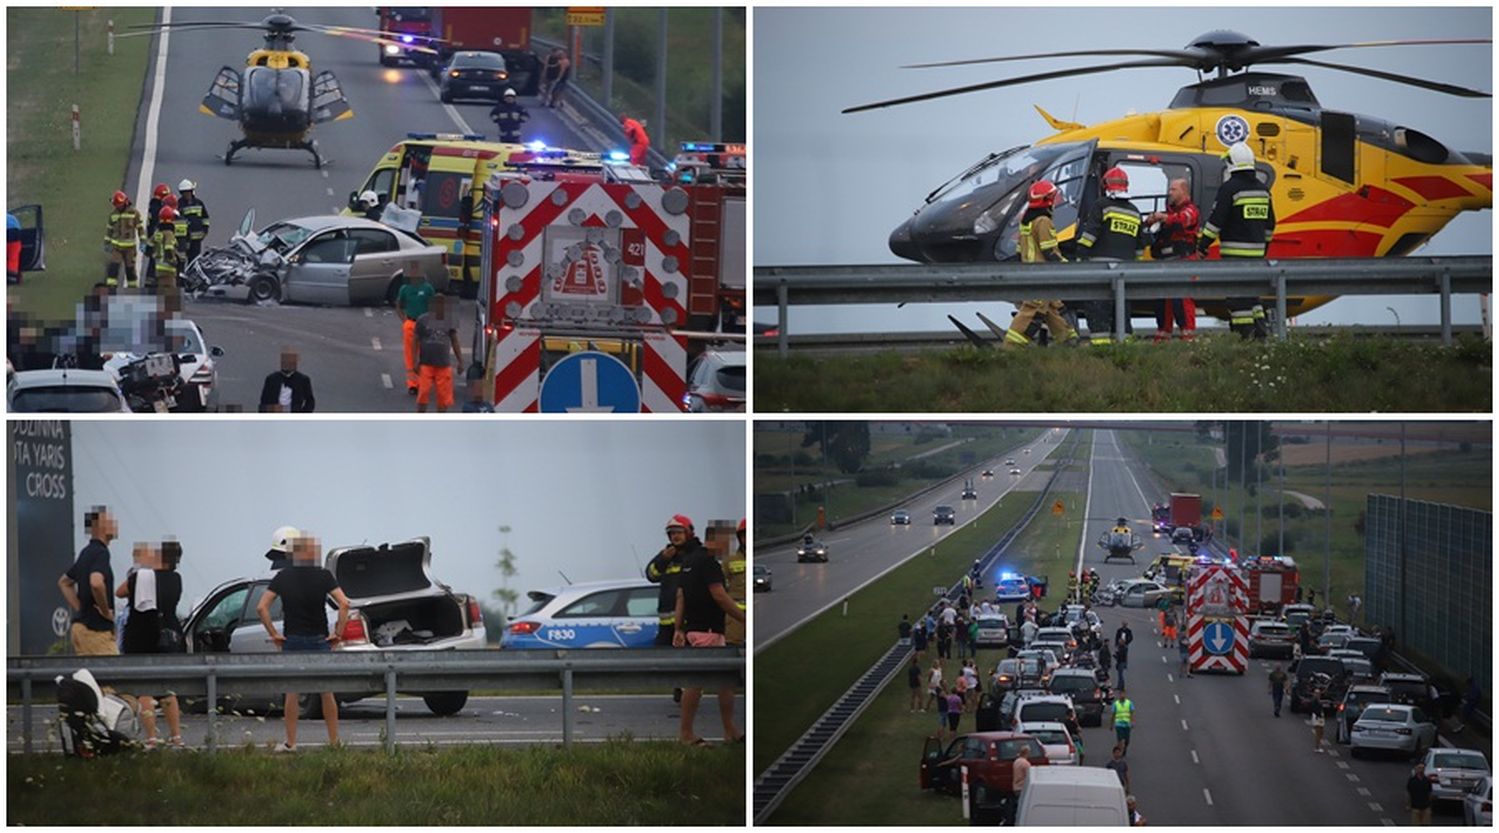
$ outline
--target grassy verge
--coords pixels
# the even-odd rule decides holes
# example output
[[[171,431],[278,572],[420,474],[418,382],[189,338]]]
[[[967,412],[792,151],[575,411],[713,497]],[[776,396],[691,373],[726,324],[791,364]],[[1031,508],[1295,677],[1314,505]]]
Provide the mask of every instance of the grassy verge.
[[[8,8],[6,109],[7,121],[7,207],[40,203],[45,213],[47,271],[26,276],[23,286],[9,291],[14,308],[50,320],[72,317],[74,305],[104,273],[102,247],[112,191],[123,186],[133,132],[141,99],[150,38],[118,38],[113,57],[106,54],[106,20],[113,18],[117,31],[154,20],[154,9],[118,7],[76,13],[52,8]],[[70,106],[81,106],[82,151],[71,149]],[[73,74],[74,14],[80,22],[80,73]]]
[[[1350,592],[1363,593],[1365,556],[1361,522],[1369,493],[1399,494],[1401,469],[1397,457],[1341,463],[1332,465],[1331,538],[1327,535],[1327,515],[1319,510],[1308,510],[1297,497],[1285,498],[1285,554],[1298,559],[1305,586],[1322,591],[1324,555],[1330,572],[1331,600],[1341,615],[1348,615],[1342,604]],[[1278,470],[1266,469],[1262,485],[1258,517],[1254,488],[1212,487],[1213,445],[1193,439],[1155,436],[1148,441],[1143,432],[1121,432],[1123,439],[1169,489],[1201,492],[1207,512],[1210,502],[1220,503],[1227,518],[1218,528],[1237,544],[1242,540],[1249,542],[1242,550],[1273,552],[1279,548],[1281,503],[1277,501]],[[1468,452],[1453,450],[1410,455],[1406,465],[1406,495],[1411,498],[1488,509],[1492,503],[1492,453],[1480,446]],[[1285,488],[1325,502],[1327,493],[1327,469],[1322,465],[1287,466]],[[1238,535],[1241,512],[1244,517],[1245,535]]]
[[[911,712],[909,690],[903,673],[883,690],[872,705],[808,777],[787,798],[771,819],[775,824],[906,825],[951,825],[963,823],[960,803],[951,797],[917,789],[916,781],[923,740],[936,731],[935,713]],[[1052,575],[1052,589],[1065,593],[1065,579],[1059,574],[1075,555],[1082,529],[1083,495],[1063,491],[1055,494],[1068,509],[1061,519],[1047,512],[1038,515],[1009,548],[1005,566],[1027,574]],[[1006,653],[1001,649],[979,651],[978,667],[987,674]],[[958,672],[959,661],[946,662],[943,675],[948,679]],[[972,730],[971,715],[960,722],[960,731]],[[757,748],[765,731],[763,723],[757,723]],[[756,665],[757,685],[762,673],[760,663]],[[1057,605],[1060,596],[1053,596],[1047,602]]]
[[[701,141],[709,137],[712,88],[711,62],[713,14],[711,9],[671,8],[668,14],[667,49],[667,129],[648,124],[653,146],[670,159],[681,141]],[[574,78],[591,96],[616,112],[627,112],[644,121],[655,113],[655,82],[658,8],[619,8],[615,10],[615,77],[612,102],[602,102],[602,70],[589,61],[574,69]],[[724,141],[741,142],[746,139],[746,17],[743,9],[725,8],[723,18],[723,115]],[[552,41],[566,40],[564,9],[537,9],[534,15],[537,34]],[[583,30],[584,52],[602,57],[604,27],[588,27]]]
[[[1215,337],[1170,344],[1131,343],[1100,348],[1007,351],[966,348],[912,354],[891,352],[865,356],[779,358],[773,350],[759,350],[754,358],[757,411],[1011,412],[1126,411],[1136,412],[1377,411],[1488,412],[1492,401],[1492,345],[1466,337],[1453,348],[1387,339],[1302,338],[1247,345],[1234,338]],[[1037,385],[1036,379],[1059,380],[1056,384]]]
[[[324,750],[279,757],[252,750],[227,751],[216,755],[161,753],[82,761],[43,756],[8,762],[8,824],[82,825],[119,824],[185,825],[492,825],[501,820],[508,825],[742,825],[744,821],[743,748],[689,749],[676,744],[619,741],[564,750],[545,747],[470,746],[417,751]]]

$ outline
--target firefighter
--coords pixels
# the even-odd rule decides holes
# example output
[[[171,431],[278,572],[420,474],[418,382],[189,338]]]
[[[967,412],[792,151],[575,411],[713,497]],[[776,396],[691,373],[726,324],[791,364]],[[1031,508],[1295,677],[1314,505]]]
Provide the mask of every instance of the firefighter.
[[[1077,595],[1078,585],[1078,577],[1075,570],[1069,570],[1067,590],[1067,597],[1069,601],[1075,599]]]
[[[1103,197],[1095,202],[1082,226],[1082,234],[1078,242],[1083,258],[1092,261],[1122,261],[1138,259],[1147,246],[1141,214],[1125,196],[1129,186],[1128,176],[1122,168],[1114,166],[1105,173],[1102,181]],[[1115,325],[1113,300],[1085,302],[1084,315],[1088,321],[1091,343],[1096,345],[1110,343]],[[1130,327],[1126,316],[1126,331]]]
[[[380,203],[379,196],[373,190],[366,190],[359,195],[358,205],[365,219],[381,222],[383,215],[383,207]]]
[[[1198,256],[1205,255],[1214,242],[1218,242],[1220,257],[1226,260],[1233,258],[1264,258],[1275,227],[1275,216],[1270,194],[1257,175],[1253,151],[1240,141],[1229,148],[1225,158],[1229,175],[1218,189],[1213,208],[1197,242]],[[1264,310],[1258,298],[1229,298],[1231,329],[1243,338],[1262,339],[1269,335]]]
[[[660,585],[658,596],[658,631],[654,645],[671,647],[676,625],[675,614],[678,584],[682,566],[694,554],[703,547],[695,536],[692,521],[682,513],[670,517],[665,527],[669,544],[655,555],[647,565],[645,575],[649,581]],[[681,692],[680,688],[674,690],[674,700],[680,702]]]
[[[157,228],[148,243],[149,249],[156,262],[157,288],[176,288],[179,269],[182,262],[182,256],[177,237],[178,216],[175,207],[168,201],[159,211]]]
[[[1183,178],[1172,179],[1169,185],[1167,210],[1153,213],[1146,220],[1147,225],[1160,224],[1150,245],[1153,260],[1181,259],[1195,256],[1195,248],[1200,222],[1199,210],[1192,201],[1187,180]],[[1195,336],[1196,320],[1195,302],[1190,298],[1158,300],[1156,307],[1157,332],[1154,339],[1159,342],[1171,338],[1173,323],[1182,340],[1190,340]]]
[[[195,195],[196,184],[189,179],[183,179],[178,186],[178,195],[179,235],[185,229],[185,238],[179,241],[180,245],[185,244],[185,252],[184,265],[190,263],[199,255],[210,226],[210,218],[205,204]]]
[[[112,197],[112,209],[106,229],[105,251],[108,256],[105,284],[111,289],[119,288],[118,276],[123,263],[126,283],[138,282],[136,272],[136,260],[138,247],[143,235],[143,222],[140,214],[124,191],[115,191]]]
[[[508,87],[503,93],[501,100],[490,111],[489,118],[496,123],[500,142],[516,144],[521,143],[521,127],[529,118],[529,111],[518,103],[516,91]]]
[[[726,544],[723,565],[725,577],[725,589],[740,611],[747,611],[747,559],[744,545],[745,523],[742,519],[737,527],[738,549],[728,553]],[[725,642],[730,645],[744,645],[746,640],[745,623],[726,616],[725,625]]]
[[[163,199],[171,194],[171,187],[165,183],[158,183],[153,189],[146,216],[146,233],[145,238],[148,242],[156,231],[159,212],[164,203]],[[155,287],[155,258],[148,253],[144,275],[144,284],[148,287]]]
[[[634,165],[641,165],[645,163],[650,140],[643,124],[622,112],[619,117],[620,126],[626,138],[630,142],[629,161]]]
[[[1066,262],[1060,252],[1052,221],[1052,213],[1060,195],[1056,185],[1048,180],[1039,180],[1029,188],[1028,207],[1021,220],[1019,242],[1019,252],[1023,263]],[[1064,307],[1061,301],[1040,299],[1022,302],[1005,335],[1005,345],[1025,346],[1031,342],[1026,333],[1037,316],[1043,319],[1053,340],[1069,344],[1077,343],[1077,332],[1062,314]]]

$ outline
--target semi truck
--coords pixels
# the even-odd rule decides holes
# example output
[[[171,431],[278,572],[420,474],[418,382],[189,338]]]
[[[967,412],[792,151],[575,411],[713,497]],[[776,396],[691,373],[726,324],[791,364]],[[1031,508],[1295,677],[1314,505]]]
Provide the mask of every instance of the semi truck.
[[[455,52],[467,50],[497,52],[505,59],[512,86],[522,95],[535,95],[539,89],[541,62],[531,49],[532,11],[530,7],[377,7],[381,30],[402,34],[402,44],[380,44],[379,58],[382,65],[391,66],[405,62],[436,72],[445,66]],[[418,46],[433,49],[435,53],[417,49]]]
[[[1184,544],[1203,541],[1205,533],[1201,521],[1201,496],[1197,494],[1183,493],[1170,493],[1170,504],[1171,538],[1173,543]]]

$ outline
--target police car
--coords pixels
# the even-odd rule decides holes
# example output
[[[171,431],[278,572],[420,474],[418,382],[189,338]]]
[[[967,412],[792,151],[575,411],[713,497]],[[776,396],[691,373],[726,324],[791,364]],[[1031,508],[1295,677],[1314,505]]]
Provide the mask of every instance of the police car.
[[[1029,583],[1025,577],[1017,574],[1007,572],[1001,574],[995,585],[996,599],[1001,602],[1023,601],[1030,598],[1030,590]]]
[[[643,579],[630,579],[584,583],[528,592],[532,606],[513,619],[502,633],[500,648],[509,649],[645,648],[654,645],[658,628],[657,603],[659,587]]]

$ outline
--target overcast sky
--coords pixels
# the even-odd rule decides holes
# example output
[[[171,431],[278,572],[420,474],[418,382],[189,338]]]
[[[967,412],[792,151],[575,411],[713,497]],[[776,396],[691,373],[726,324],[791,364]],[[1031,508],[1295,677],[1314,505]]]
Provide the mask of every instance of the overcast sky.
[[[702,530],[708,519],[739,519],[745,515],[744,424],[740,421],[617,421],[265,422],[73,422],[75,515],[100,502],[117,509],[121,540],[111,547],[117,576],[129,566],[130,542],[175,535],[183,542],[184,615],[189,605],[224,580],[264,572],[271,535],[282,524],[298,526],[322,539],[325,553],[334,546],[399,541],[423,535],[433,538],[433,573],[446,584],[487,601],[501,579],[494,567],[502,543],[497,527],[509,524],[519,572],[511,585],[521,591],[562,585],[559,569],[575,582],[640,576],[643,563],[665,543],[663,528],[670,515],[686,512]],[[85,542],[81,522],[74,535],[77,548]]]
[[[1491,36],[1492,9],[1376,8],[1051,8],[1036,9],[756,8],[754,20],[755,265],[902,262],[887,249],[888,233],[913,213],[928,192],[986,154],[1037,141],[1053,133],[1031,106],[1037,103],[1057,117],[1091,124],[1164,109],[1178,88],[1196,82],[1195,72],[1182,68],[1136,69],[1056,80],[849,115],[838,113],[844,107],[910,94],[1115,59],[1059,59],[943,69],[901,70],[909,63],[1094,48],[1180,48],[1209,29],[1234,28],[1266,45]],[[1459,98],[1318,67],[1266,65],[1261,69],[1305,76],[1323,105],[1412,126],[1459,150],[1492,151],[1491,100]],[[1488,91],[1492,89],[1492,49],[1488,46],[1419,46],[1332,51],[1313,58],[1400,73]],[[804,308],[793,316],[791,331],[947,330],[947,305],[910,305],[902,309],[886,307]],[[1394,323],[1387,306],[1395,306],[1404,324],[1439,321],[1436,298],[1343,298],[1299,319],[1303,323]],[[1426,255],[1492,254],[1492,212],[1461,214],[1419,252]],[[1476,295],[1457,298],[1453,320],[1466,324],[1480,320]],[[771,308],[757,312],[757,320],[775,320]]]

